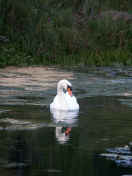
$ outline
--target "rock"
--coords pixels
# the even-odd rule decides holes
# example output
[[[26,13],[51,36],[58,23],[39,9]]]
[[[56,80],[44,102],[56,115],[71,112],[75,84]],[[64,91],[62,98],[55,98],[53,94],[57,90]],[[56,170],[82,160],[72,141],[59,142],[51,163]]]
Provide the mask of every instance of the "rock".
[[[119,154],[131,154],[131,151],[129,146],[127,145],[123,147],[118,147],[114,148],[106,149],[107,152]]]
[[[9,42],[9,39],[5,36],[0,35],[0,41],[5,42]]]
[[[120,166],[132,168],[132,156],[131,147],[127,145],[123,147],[120,147],[112,148],[105,150],[109,153],[104,153],[100,154],[101,157],[105,157],[106,159],[114,161],[118,166]]]

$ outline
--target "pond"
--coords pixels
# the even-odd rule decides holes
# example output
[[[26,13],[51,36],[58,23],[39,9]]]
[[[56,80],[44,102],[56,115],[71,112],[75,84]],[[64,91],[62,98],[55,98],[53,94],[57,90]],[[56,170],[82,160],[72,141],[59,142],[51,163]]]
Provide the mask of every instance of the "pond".
[[[122,165],[118,165],[113,161],[108,158],[100,157],[100,154],[104,154],[107,149],[113,149],[117,147],[123,147],[130,144],[132,141],[132,99],[131,95],[132,91],[131,87],[132,83],[132,78],[128,75],[117,74],[112,76],[91,72],[86,73],[59,71],[50,69],[50,81],[46,77],[49,73],[49,69],[43,77],[34,77],[32,73],[29,70],[29,75],[21,70],[18,71],[13,69],[9,70],[1,70],[0,99],[0,170],[2,176],[10,175],[27,176],[31,175],[36,176],[46,175],[65,176],[75,175],[80,176],[84,175],[95,176],[109,176],[132,175],[132,167],[127,167]],[[58,122],[54,120],[49,108],[49,105],[56,93],[56,84],[58,80],[66,77],[68,75],[73,85],[73,91],[77,98],[80,106],[80,110],[78,114],[62,114],[71,118]],[[16,79],[20,79],[21,84],[15,83],[13,85],[10,79],[14,78],[14,74]],[[107,74],[113,72],[113,68],[108,70],[103,69]],[[42,73],[37,75],[44,74],[40,67]],[[118,73],[118,69],[114,72]],[[49,84],[53,84],[50,88]],[[28,76],[28,81],[26,80]]]

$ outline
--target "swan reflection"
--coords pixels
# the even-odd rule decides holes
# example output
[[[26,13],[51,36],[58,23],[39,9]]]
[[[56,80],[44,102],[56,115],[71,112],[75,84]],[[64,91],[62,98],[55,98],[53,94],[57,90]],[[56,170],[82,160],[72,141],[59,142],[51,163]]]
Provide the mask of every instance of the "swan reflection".
[[[61,144],[62,144],[66,143],[69,139],[71,130],[72,130],[72,127],[77,125],[78,119],[78,112],[80,111],[65,111],[52,109],[51,112],[53,120],[56,125],[55,130],[56,140]]]
[[[52,109],[51,112],[54,122],[59,123],[60,122],[64,123],[64,125],[68,124],[71,125],[75,124],[78,120],[78,113],[79,111],[78,110],[74,111],[66,111],[60,110]]]
[[[66,143],[69,139],[71,130],[71,127],[66,127],[68,128],[62,127],[56,127],[55,132],[57,141],[61,144],[62,144]]]

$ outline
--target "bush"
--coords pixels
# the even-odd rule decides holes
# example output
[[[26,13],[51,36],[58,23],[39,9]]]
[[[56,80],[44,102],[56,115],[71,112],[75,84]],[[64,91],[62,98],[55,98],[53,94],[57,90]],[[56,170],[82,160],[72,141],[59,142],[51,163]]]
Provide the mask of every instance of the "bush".
[[[115,4],[107,0],[104,3],[100,4],[101,1],[96,0],[92,1],[87,1],[73,0],[69,1],[63,0],[37,0],[39,1],[31,0],[20,0],[22,1],[14,0],[0,0],[0,13],[1,17],[0,28],[0,34],[7,36],[10,41],[7,45],[1,44],[0,49],[1,53],[0,58],[0,66],[14,64],[19,65],[24,64],[57,64],[61,63],[68,64],[72,63],[77,64],[81,62],[85,64],[106,65],[116,61],[122,62],[125,64],[130,64],[130,54],[132,50],[132,25],[130,22],[123,20],[118,20],[114,21],[111,17],[107,15],[102,18],[98,15],[102,9],[114,8],[119,10],[123,8],[131,8],[131,2],[125,3],[126,1],[121,3],[117,2]]]

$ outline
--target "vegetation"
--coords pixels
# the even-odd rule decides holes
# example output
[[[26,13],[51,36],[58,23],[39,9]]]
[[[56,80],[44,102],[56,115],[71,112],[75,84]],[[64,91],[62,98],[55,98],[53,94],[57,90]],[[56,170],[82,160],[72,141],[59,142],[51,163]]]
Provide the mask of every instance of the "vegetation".
[[[84,64],[93,65],[111,65],[117,63],[128,65],[132,65],[132,19],[131,15],[132,1],[128,0],[121,1],[121,0],[112,1],[106,0],[105,2],[101,0],[69,0],[71,1],[63,0],[20,0],[22,1],[14,0],[0,0],[0,17],[1,15],[0,24],[0,66],[15,65],[59,64],[66,65],[66,64],[71,65],[86,65]],[[127,12],[129,19],[124,16],[124,20],[121,13],[121,17],[114,21],[113,16],[102,12],[111,12]]]

